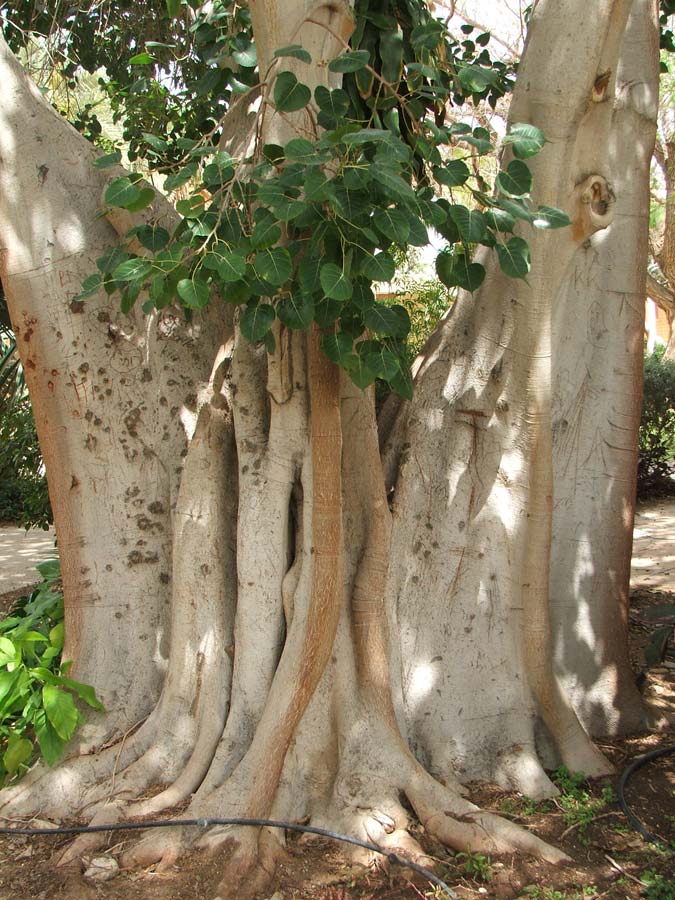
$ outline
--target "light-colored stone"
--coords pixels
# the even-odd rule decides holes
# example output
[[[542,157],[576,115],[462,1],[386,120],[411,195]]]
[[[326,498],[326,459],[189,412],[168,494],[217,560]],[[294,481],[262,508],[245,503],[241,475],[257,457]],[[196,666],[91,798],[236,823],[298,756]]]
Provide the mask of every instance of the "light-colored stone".
[[[113,857],[105,856],[93,857],[84,873],[84,878],[90,881],[97,883],[106,882],[116,877],[119,872],[119,865]]]

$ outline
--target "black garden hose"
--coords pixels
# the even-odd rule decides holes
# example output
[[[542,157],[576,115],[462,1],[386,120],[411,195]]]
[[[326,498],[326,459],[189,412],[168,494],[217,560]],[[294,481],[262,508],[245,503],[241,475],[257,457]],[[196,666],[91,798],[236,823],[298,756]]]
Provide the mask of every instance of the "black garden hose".
[[[276,820],[245,818],[199,818],[195,819],[163,820],[124,822],[110,824],[79,826],[69,826],[49,828],[9,827],[0,826],[0,834],[37,836],[44,835],[69,835],[99,832],[142,829],[160,827],[195,826],[204,828],[216,825],[230,825],[280,828],[292,831],[317,835],[361,847],[384,855],[391,864],[408,868],[416,872],[438,887],[452,900],[457,900],[457,894],[430,870],[372,843],[317,827]]]
[[[621,774],[617,787],[617,794],[619,803],[631,827],[640,834],[647,841],[668,849],[660,838],[650,833],[632,811],[625,798],[624,791],[626,785],[632,774],[645,765],[655,759],[675,752],[675,745],[666,746],[646,753],[634,758]]]

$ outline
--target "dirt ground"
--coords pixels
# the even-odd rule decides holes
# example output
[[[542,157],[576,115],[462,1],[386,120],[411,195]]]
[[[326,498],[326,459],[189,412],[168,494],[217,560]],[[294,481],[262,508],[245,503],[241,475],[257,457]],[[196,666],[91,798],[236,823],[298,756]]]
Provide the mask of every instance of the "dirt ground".
[[[663,841],[663,847],[649,843],[631,829],[616,800],[615,790],[619,775],[633,757],[653,749],[675,745],[675,725],[658,733],[638,735],[600,745],[617,768],[617,775],[578,787],[579,798],[563,797],[539,804],[489,785],[474,785],[471,797],[476,802],[514,820],[567,852],[573,862],[558,868],[518,855],[490,859],[476,855],[455,854],[432,842],[419,829],[415,835],[438,864],[436,871],[462,900],[484,897],[530,900],[638,900],[675,900],[675,754],[663,756],[634,773],[626,788],[626,800],[647,829]],[[112,880],[98,884],[78,873],[56,870],[51,859],[69,840],[55,837],[26,838],[0,836],[0,900],[202,900],[214,900],[223,857],[208,859],[194,853],[172,871],[163,875],[150,870],[119,872]],[[413,900],[441,897],[425,879],[401,867],[389,872],[354,867],[345,860],[344,847],[323,839],[308,841],[291,836],[287,843],[287,860],[281,865],[270,888],[258,900]],[[641,588],[633,592],[631,614],[631,654],[646,700],[666,714],[675,712],[675,648],[671,639],[669,652],[661,663],[644,672],[643,649],[655,627],[648,610],[656,605],[675,602],[675,593]],[[131,832],[117,832],[96,856],[116,857],[135,837]],[[0,597],[0,617],[14,597]]]

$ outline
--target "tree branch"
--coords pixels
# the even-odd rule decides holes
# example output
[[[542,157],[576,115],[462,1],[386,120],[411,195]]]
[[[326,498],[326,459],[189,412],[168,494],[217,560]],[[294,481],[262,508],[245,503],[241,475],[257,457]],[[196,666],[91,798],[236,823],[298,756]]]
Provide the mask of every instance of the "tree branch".
[[[675,293],[668,287],[660,283],[650,274],[648,274],[646,287],[648,296],[662,308],[670,318],[675,315]]]

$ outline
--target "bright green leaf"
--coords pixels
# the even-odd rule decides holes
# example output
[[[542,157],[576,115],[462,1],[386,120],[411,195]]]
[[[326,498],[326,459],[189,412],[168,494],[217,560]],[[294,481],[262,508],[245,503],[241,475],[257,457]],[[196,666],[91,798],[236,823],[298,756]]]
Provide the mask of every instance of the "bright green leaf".
[[[535,227],[542,229],[551,229],[565,227],[571,224],[571,219],[563,210],[543,205],[538,207],[532,223]]]
[[[311,91],[307,86],[299,82],[297,78],[292,72],[284,71],[279,74],[275,80],[273,93],[274,99],[274,104],[279,112],[292,112],[297,111],[305,107],[311,98]]]
[[[5,666],[15,661],[17,653],[14,643],[8,638],[0,635],[0,666]]]
[[[394,241],[402,244],[406,242],[410,233],[410,222],[404,212],[395,207],[387,207],[389,208],[376,210],[373,216],[373,222],[376,228],[384,235]]]
[[[290,328],[297,329],[305,329],[310,325],[314,317],[314,305],[313,298],[309,295],[303,293],[299,293],[283,299],[277,304],[277,315],[280,320]]]
[[[292,261],[288,249],[278,247],[276,248],[263,250],[255,254],[253,261],[253,268],[257,276],[272,285],[277,287],[282,285],[290,278],[292,271]]]
[[[485,277],[485,269],[479,263],[471,263],[468,257],[464,254],[454,254],[445,250],[436,258],[436,270],[439,278],[446,287],[453,287],[458,286],[468,291],[473,292],[481,285]]]
[[[240,329],[245,338],[251,342],[256,343],[264,339],[266,335],[270,330],[275,319],[275,313],[274,309],[271,305],[264,303],[259,303],[247,306],[244,310],[240,319]]]
[[[66,677],[59,676],[57,682],[75,693],[79,698],[85,702],[91,707],[99,711],[105,711],[105,707],[97,698],[94,688],[90,685],[84,684]]]
[[[342,269],[336,263],[326,263],[320,267],[320,283],[326,297],[341,301],[347,300],[352,296],[353,290],[353,285]]]
[[[65,746],[65,740],[59,737],[54,727],[47,717],[44,709],[38,709],[35,715],[34,722],[35,732],[40,748],[41,754],[49,766],[53,766],[58,760],[62,754]]]
[[[115,281],[120,282],[140,281],[147,277],[152,271],[152,265],[148,259],[136,257],[123,262],[112,271],[111,276]]]
[[[449,187],[454,187],[463,185],[468,179],[470,175],[470,171],[466,163],[461,160],[450,160],[442,166],[435,166],[433,169],[434,176],[438,182]]]
[[[92,164],[96,169],[103,169],[111,167],[120,163],[121,159],[121,152],[118,150],[98,157]]]
[[[355,385],[363,391],[376,380],[376,373],[371,370],[360,356],[353,354],[344,359],[343,365]]]
[[[394,259],[387,253],[381,252],[367,258],[361,265],[361,273],[369,278],[373,281],[382,282],[389,282],[394,276],[396,267]]]
[[[505,171],[500,172],[496,180],[496,186],[503,193],[511,197],[519,198],[527,196],[531,193],[533,179],[530,171],[527,165],[519,159],[510,161]]]
[[[51,629],[49,633],[49,641],[52,646],[60,650],[63,646],[64,640],[64,623],[60,622]]]
[[[101,274],[95,273],[83,279],[82,286],[82,291],[72,299],[78,301],[82,301],[97,293],[101,288],[103,280]]]
[[[290,57],[298,59],[306,63],[311,63],[312,59],[309,52],[299,44],[293,44],[276,49],[273,54],[275,58]]]
[[[540,152],[547,141],[542,131],[536,127],[532,125],[524,123],[517,123],[513,125],[503,141],[504,144],[511,144],[514,155],[517,159],[525,159],[533,156]]]
[[[129,65],[147,65],[152,64],[155,60],[147,51],[143,51],[137,54],[136,54],[129,59]]]
[[[112,181],[105,190],[104,197],[104,201],[107,206],[125,208],[131,203],[135,202],[140,197],[141,191],[127,176],[123,176]]]
[[[178,281],[176,288],[178,294],[186,307],[194,309],[200,309],[208,304],[210,297],[209,286],[204,282],[191,278],[185,278]]]
[[[160,226],[145,225],[140,227],[136,232],[137,237],[142,246],[154,253],[166,247],[170,239],[170,234],[166,229]]]
[[[363,319],[366,326],[373,333],[391,337],[401,336],[402,322],[400,314],[393,308],[380,304],[376,304],[366,309],[363,314]]]
[[[531,266],[530,252],[526,241],[519,237],[513,236],[505,245],[497,244],[496,248],[501,269],[508,276],[514,278],[524,278],[529,273]]]
[[[45,712],[49,721],[60,738],[65,741],[70,740],[79,720],[79,714],[71,694],[57,686],[49,684],[45,684],[42,689],[42,696]]]
[[[9,775],[13,775],[24,765],[31,759],[33,752],[33,746],[32,742],[12,732],[9,736],[6,750],[3,756],[3,763]]]
[[[324,335],[321,339],[321,348],[328,359],[337,364],[343,365],[346,358],[351,353],[353,344],[353,339],[351,335],[344,332],[338,332],[332,334]]]
[[[355,72],[365,67],[369,63],[370,55],[367,50],[357,50],[346,52],[336,58],[331,60],[328,64],[329,71],[337,73],[342,73]]]
[[[481,93],[496,83],[497,79],[497,74],[494,70],[475,65],[468,65],[459,69],[457,77],[460,84],[464,91],[468,93]]]
[[[450,205],[448,211],[450,217],[455,224],[459,232],[460,237],[466,242],[471,243],[479,243],[484,237],[486,233],[486,228],[485,221],[481,212],[474,210],[470,210],[462,205]]]

